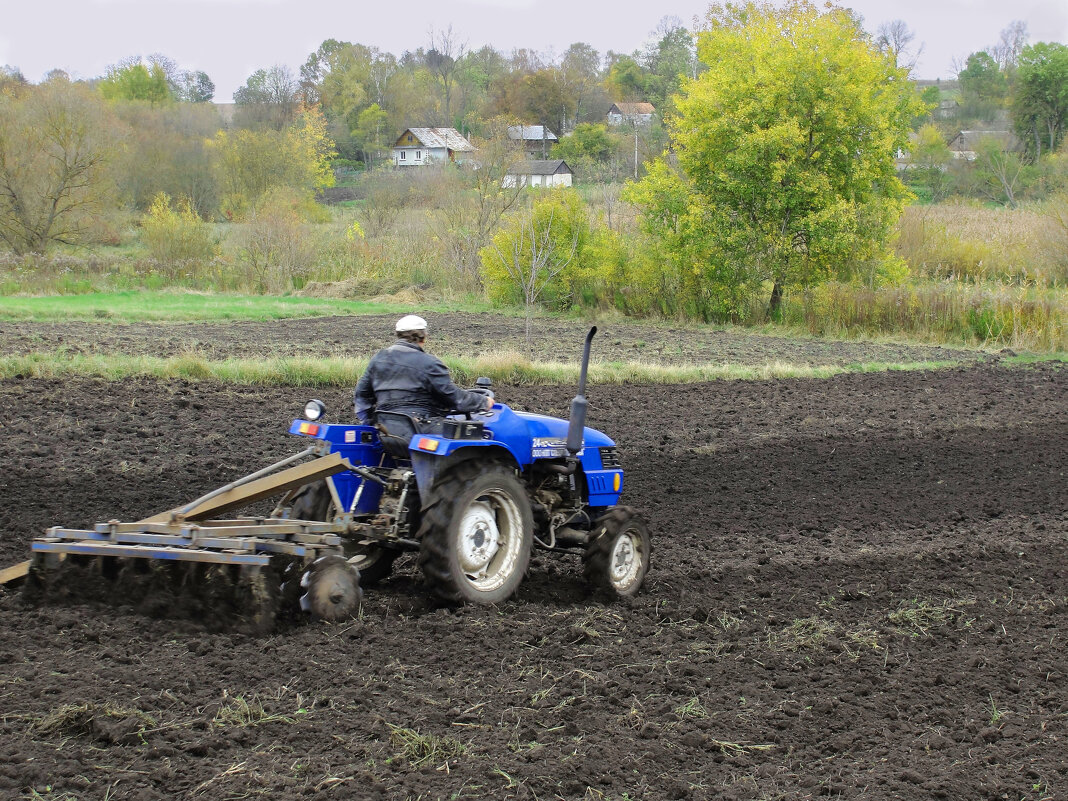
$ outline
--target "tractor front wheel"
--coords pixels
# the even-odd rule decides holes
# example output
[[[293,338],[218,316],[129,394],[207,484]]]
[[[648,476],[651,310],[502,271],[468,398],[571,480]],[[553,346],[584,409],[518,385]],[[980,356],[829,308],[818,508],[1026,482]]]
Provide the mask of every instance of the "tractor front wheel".
[[[455,605],[465,603],[490,604],[502,602],[514,593],[523,579],[530,560],[533,536],[533,521],[530,502],[523,487],[510,469],[498,463],[482,464],[463,462],[442,475],[432,488],[430,502],[424,509],[419,536],[421,543],[419,562],[432,593],[447,604]]]
[[[647,523],[629,507],[622,506],[611,509],[598,520],[598,524],[583,556],[585,578],[595,587],[618,596],[629,597],[636,595],[644,582],[650,564],[651,541]]]

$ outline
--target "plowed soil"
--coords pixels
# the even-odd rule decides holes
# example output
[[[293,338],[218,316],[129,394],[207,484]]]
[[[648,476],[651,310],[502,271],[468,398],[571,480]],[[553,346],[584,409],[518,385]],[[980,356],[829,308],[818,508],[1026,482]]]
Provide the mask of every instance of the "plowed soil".
[[[291,320],[115,324],[104,322],[69,322],[56,323],[0,322],[0,351],[9,354],[50,351],[78,354],[119,352],[132,355],[171,356],[194,353],[208,358],[318,355],[369,356],[389,341],[397,315],[360,315]],[[714,361],[748,365],[779,361],[817,365],[839,365],[864,362],[973,361],[989,358],[980,351],[906,344],[796,339],[751,333],[743,329],[688,328],[614,321],[602,325],[596,341],[596,358],[605,361],[645,361],[668,364]],[[438,355],[474,356],[508,350],[529,353],[539,360],[574,361],[588,326],[581,321],[537,320],[533,326],[531,348],[527,350],[523,320],[485,313],[427,314],[431,349]]]
[[[591,423],[619,441],[626,474],[624,501],[642,510],[654,529],[654,564],[643,592],[632,601],[608,603],[587,593],[576,558],[538,554],[517,597],[497,608],[434,609],[411,560],[367,596],[361,618],[341,625],[294,625],[266,638],[208,630],[198,621],[148,618],[104,604],[29,607],[11,590],[0,596],[0,799],[397,799],[508,798],[541,799],[1048,799],[1068,797],[1068,375],[1059,365],[1009,369],[987,365],[930,372],[848,375],[829,380],[590,388]],[[307,396],[303,390],[144,380],[115,383],[85,379],[0,382],[0,567],[25,557],[30,538],[48,525],[137,517],[172,506],[298,449],[284,430]],[[573,387],[499,388],[498,398],[517,407],[565,415]],[[350,397],[339,389],[322,398],[343,420]]]

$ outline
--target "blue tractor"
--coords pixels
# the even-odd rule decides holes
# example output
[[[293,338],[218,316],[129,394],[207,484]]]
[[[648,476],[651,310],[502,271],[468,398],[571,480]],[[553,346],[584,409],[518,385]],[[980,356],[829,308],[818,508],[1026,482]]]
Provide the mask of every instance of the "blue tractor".
[[[586,425],[585,384],[594,326],[586,336],[578,395],[572,400],[569,420],[516,411],[499,402],[486,412],[452,415],[428,423],[398,413],[378,412],[376,426],[326,423],[322,402],[311,400],[289,433],[314,440],[306,450],[209,493],[187,505],[132,523],[109,521],[87,531],[54,527],[33,542],[33,560],[26,564],[31,592],[48,587],[67,562],[105,576],[148,575],[178,587],[210,583],[212,598],[225,595],[253,605],[241,615],[256,626],[271,625],[280,605],[298,606],[314,618],[336,622],[355,614],[362,599],[362,588],[388,577],[399,554],[413,550],[431,594],[446,604],[493,604],[509,598],[521,584],[534,548],[582,556],[584,577],[598,590],[611,596],[633,596],[640,590],[649,567],[651,544],[647,525],[633,509],[618,504],[625,480],[614,441]],[[221,513],[275,495],[283,495],[269,517],[217,518]],[[479,379],[478,391],[492,395],[489,379]]]
[[[304,420],[293,421],[290,433],[319,438],[356,468],[299,488],[291,499],[290,517],[345,523],[345,553],[352,576],[342,578],[336,561],[328,579],[319,580],[316,569],[304,575],[302,606],[313,615],[330,618],[348,613],[352,592],[344,586],[357,578],[367,587],[388,576],[395,560],[404,550],[418,551],[418,562],[431,593],[447,604],[500,602],[513,594],[523,579],[533,549],[582,554],[586,579],[597,589],[622,597],[637,594],[648,570],[651,545],[647,524],[629,507],[618,505],[624,478],[615,443],[602,432],[586,427],[585,380],[595,327],[586,338],[579,392],[572,402],[570,420],[516,411],[499,402],[489,412],[453,415],[429,425],[399,413],[379,412],[376,427],[319,423],[324,410],[318,400],[308,403]],[[491,394],[488,379],[479,379],[478,390]]]

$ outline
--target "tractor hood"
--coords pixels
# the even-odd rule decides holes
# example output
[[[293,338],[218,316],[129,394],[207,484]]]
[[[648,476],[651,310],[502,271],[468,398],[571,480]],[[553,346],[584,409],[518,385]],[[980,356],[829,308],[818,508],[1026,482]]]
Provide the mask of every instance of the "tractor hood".
[[[526,423],[530,438],[558,440],[562,442],[566,441],[569,425],[568,420],[537,414],[521,412],[513,413]],[[596,447],[609,447],[615,445],[614,441],[602,432],[588,427],[584,427],[583,441],[585,446]]]

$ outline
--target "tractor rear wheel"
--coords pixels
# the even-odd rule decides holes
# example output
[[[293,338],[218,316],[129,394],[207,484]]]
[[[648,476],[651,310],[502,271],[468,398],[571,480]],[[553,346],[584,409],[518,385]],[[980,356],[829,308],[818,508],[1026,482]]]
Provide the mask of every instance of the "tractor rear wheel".
[[[491,604],[503,601],[514,593],[523,579],[530,560],[533,537],[533,522],[530,502],[523,487],[510,469],[499,463],[481,464],[464,461],[442,475],[432,488],[430,502],[424,509],[419,535],[421,543],[419,563],[432,593],[441,600],[452,605],[466,603]]]
[[[356,542],[345,540],[345,551],[350,563],[358,569],[361,582],[364,586],[372,586],[389,576],[392,572],[393,564],[399,555],[398,551],[380,546],[370,541]],[[326,481],[320,480],[300,488],[294,497],[289,516],[294,519],[318,521],[331,521],[336,512]]]
[[[594,529],[595,535],[589,542],[583,556],[585,578],[595,587],[621,597],[631,597],[637,594],[643,583],[649,567],[651,550],[651,541],[648,526],[630,507],[620,506],[610,510],[598,520],[598,526]]]

